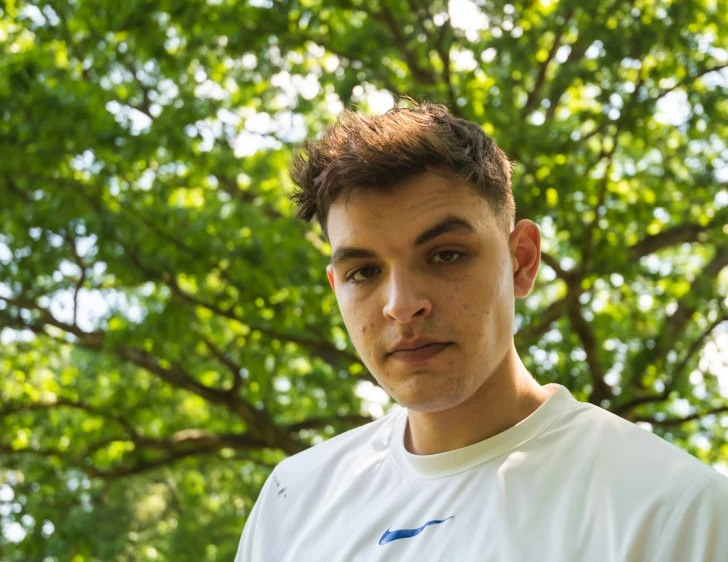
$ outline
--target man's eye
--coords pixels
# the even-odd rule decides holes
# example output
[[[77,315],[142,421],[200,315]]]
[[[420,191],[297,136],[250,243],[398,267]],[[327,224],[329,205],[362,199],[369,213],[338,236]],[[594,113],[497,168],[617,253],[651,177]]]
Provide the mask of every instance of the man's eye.
[[[355,284],[365,282],[376,275],[370,270],[376,270],[379,268],[372,266],[366,266],[357,270],[348,277],[347,281]],[[434,257],[440,256],[441,261],[435,261],[436,264],[444,264],[451,263],[461,258],[465,254],[462,252],[451,250],[444,250],[446,251],[441,251],[435,254]]]
[[[371,266],[367,266],[369,267],[364,267],[357,270],[349,276],[348,281],[355,283],[361,283],[373,277],[373,275],[370,276],[364,275],[363,278],[355,278],[360,274],[369,270],[375,270],[378,268]]]
[[[455,261],[460,258],[464,253],[452,250],[447,250],[436,253],[434,257],[440,256],[446,258],[438,263],[449,263]],[[455,253],[455,257],[451,256]]]

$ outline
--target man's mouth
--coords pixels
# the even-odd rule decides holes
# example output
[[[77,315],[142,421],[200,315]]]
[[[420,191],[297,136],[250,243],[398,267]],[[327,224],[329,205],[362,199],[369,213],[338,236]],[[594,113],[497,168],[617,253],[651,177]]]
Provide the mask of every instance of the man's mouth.
[[[433,358],[453,345],[449,342],[444,342],[442,343],[436,342],[412,349],[401,349],[391,353],[391,357],[399,361],[407,363],[421,363]]]

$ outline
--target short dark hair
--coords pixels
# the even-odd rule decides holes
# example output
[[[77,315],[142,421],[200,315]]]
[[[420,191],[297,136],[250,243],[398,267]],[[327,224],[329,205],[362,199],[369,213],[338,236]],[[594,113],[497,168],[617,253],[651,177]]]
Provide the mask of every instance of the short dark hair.
[[[330,208],[345,190],[350,193],[353,188],[389,191],[402,181],[428,171],[444,176],[467,181],[488,201],[501,230],[508,236],[514,225],[516,208],[511,188],[512,164],[506,155],[478,125],[452,115],[443,104],[415,103],[412,107],[395,107],[381,115],[367,117],[345,109],[339,116],[336,123],[327,127],[319,140],[307,140],[295,147],[289,176],[297,188],[291,198],[296,204],[296,217],[309,223],[315,217],[328,241],[326,221]]]

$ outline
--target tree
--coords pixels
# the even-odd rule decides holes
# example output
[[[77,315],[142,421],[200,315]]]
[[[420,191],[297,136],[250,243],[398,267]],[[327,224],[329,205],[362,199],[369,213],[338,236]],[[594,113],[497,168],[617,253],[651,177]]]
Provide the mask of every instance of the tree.
[[[728,128],[728,11],[725,1],[495,2],[396,0],[277,1],[77,0],[68,3],[6,2],[0,11],[0,329],[0,518],[0,556],[8,560],[232,560],[247,515],[272,467],[283,458],[370,420],[357,388],[374,382],[348,340],[324,271],[330,250],[319,230],[294,220],[287,171],[293,144],[321,132],[345,105],[379,113],[401,95],[447,104],[452,112],[481,124],[515,162],[514,189],[519,216],[540,224],[544,251],[537,285],[527,299],[516,301],[519,354],[538,381],[563,383],[577,396],[646,426],[712,465],[728,461],[725,364],[706,353],[725,343],[728,192],[725,188]]]

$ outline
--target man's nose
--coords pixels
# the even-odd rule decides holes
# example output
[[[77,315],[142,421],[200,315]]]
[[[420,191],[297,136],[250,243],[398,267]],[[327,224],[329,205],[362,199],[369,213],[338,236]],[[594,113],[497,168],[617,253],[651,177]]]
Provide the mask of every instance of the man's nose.
[[[422,318],[429,316],[432,308],[432,304],[422,285],[415,276],[404,271],[392,271],[388,281],[387,294],[387,301],[383,309],[385,318],[404,324],[411,322],[415,317]]]

